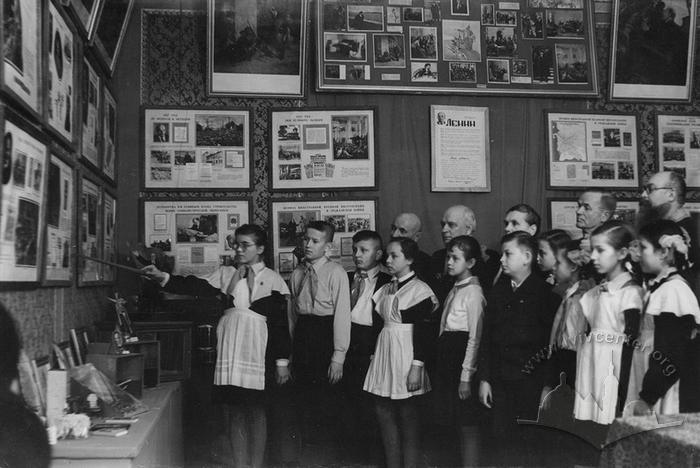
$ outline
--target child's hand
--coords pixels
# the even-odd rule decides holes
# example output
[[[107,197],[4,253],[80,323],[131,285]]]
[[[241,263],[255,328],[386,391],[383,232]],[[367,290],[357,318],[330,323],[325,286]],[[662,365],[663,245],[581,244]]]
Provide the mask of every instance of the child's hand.
[[[492,389],[490,383],[486,381],[481,381],[479,389],[479,399],[482,404],[488,408],[492,408]]]
[[[283,385],[289,381],[290,379],[290,374],[289,367],[287,366],[276,366],[276,383],[279,385]]]
[[[464,382],[460,381],[458,388],[458,392],[460,400],[465,400],[469,398],[471,395],[471,387],[470,382]]]
[[[407,390],[411,392],[419,390],[421,387],[421,367],[416,365],[412,365],[409,372],[407,380]]]
[[[332,361],[328,369],[328,378],[330,384],[335,384],[341,380],[343,376],[343,364],[339,363]]]

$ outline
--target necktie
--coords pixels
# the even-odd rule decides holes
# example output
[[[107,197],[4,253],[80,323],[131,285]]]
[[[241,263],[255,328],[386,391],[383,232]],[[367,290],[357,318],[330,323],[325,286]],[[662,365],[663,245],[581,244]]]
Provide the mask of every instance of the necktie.
[[[240,275],[241,279],[246,279],[249,291],[252,297],[252,295],[255,283],[255,272],[251,266],[247,265],[243,265],[240,267],[241,275]]]
[[[456,295],[457,291],[469,285],[471,283],[466,281],[466,283],[455,285],[449,293],[447,297],[443,306],[443,310],[440,322],[439,335],[445,330],[446,324],[446,320],[453,302]]]
[[[311,301],[311,307],[313,308],[315,301],[317,291],[318,283],[318,278],[315,270],[312,264],[309,264],[306,269],[304,277],[301,285],[300,292],[306,288],[308,290]]]
[[[396,294],[398,290],[398,280],[397,278],[393,278],[389,286],[388,291],[389,294]]]
[[[351,310],[354,308],[358,300],[362,295],[365,289],[366,285],[366,281],[365,281],[368,277],[367,271],[358,271],[354,276],[353,283],[351,289]]]

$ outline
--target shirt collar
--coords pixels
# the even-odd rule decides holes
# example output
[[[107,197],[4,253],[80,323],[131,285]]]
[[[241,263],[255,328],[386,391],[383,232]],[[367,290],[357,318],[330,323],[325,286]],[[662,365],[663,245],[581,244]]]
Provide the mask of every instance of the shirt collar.
[[[477,276],[471,276],[463,280],[459,281],[455,283],[455,286],[462,286],[470,284],[479,285],[479,281]]]
[[[567,288],[564,294],[564,298],[563,299],[565,300],[569,298],[577,291],[580,284],[580,281],[576,281],[571,285]]]
[[[412,277],[415,276],[415,272],[413,271],[412,271],[407,274],[399,278],[397,278],[398,283],[402,283],[408,280]]]
[[[330,261],[325,255],[314,262],[310,262],[315,271],[318,272],[321,267]]]
[[[259,274],[265,267],[265,263],[263,262],[258,262],[256,263],[248,266],[256,273],[254,274]]]
[[[521,287],[528,279],[531,275],[533,273],[531,273],[521,281],[518,283],[511,279],[510,281],[512,289],[515,290]]]
[[[611,281],[604,281],[601,285],[605,285],[608,291],[612,292],[621,289],[626,283],[632,279],[630,272],[623,272]]]
[[[654,278],[650,280],[649,279],[648,286],[651,287],[660,283],[677,271],[678,270],[674,267],[670,267],[666,268],[661,272]]]
[[[380,270],[379,265],[376,266],[368,270],[366,270],[367,276],[368,280],[372,280],[376,277]]]

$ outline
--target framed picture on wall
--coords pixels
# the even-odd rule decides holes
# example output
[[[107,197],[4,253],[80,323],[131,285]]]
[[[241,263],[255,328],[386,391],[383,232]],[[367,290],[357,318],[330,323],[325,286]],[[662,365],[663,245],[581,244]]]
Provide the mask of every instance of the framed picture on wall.
[[[576,220],[578,205],[577,198],[548,198],[548,215],[550,229],[561,229],[565,231],[574,239],[582,237],[582,231],[576,227]],[[622,199],[617,201],[616,209],[611,219],[624,221],[634,226],[636,225],[636,218],[639,211],[639,201],[631,199]]]
[[[309,0],[269,0],[265,2],[239,2],[232,0],[207,0],[208,9],[207,26],[207,88],[210,95],[305,97],[305,74],[308,34]]]
[[[81,141],[81,153],[82,157],[99,170],[101,164],[99,150],[99,142],[101,133],[100,108],[102,100],[101,77],[86,56],[82,63],[82,73],[80,73],[82,98],[81,100],[82,106],[80,127],[82,136]]]
[[[44,272],[41,284],[55,286],[61,285],[66,286],[72,285],[74,268],[72,261],[74,254],[75,200],[75,179],[73,166],[65,162],[70,160],[67,155],[52,147],[51,151],[47,177],[46,216],[44,268]]]
[[[116,182],[116,177],[115,172],[117,152],[116,146],[117,124],[117,104],[111,92],[105,85],[103,93],[103,100],[104,106],[102,118],[102,133],[103,137],[101,166],[103,174],[108,177],[111,181]]]
[[[376,150],[376,127],[375,112],[373,108],[304,109],[292,110],[286,109],[272,109],[270,119],[270,156],[269,173],[272,191],[313,191],[350,189],[355,190],[372,190],[377,188],[378,164]]]
[[[68,9],[75,20],[75,24],[79,24],[81,33],[90,41],[93,37],[97,20],[101,5],[103,0],[60,0]]]
[[[430,105],[431,137],[431,192],[491,192],[490,172],[489,112],[487,107],[477,107]]]
[[[4,109],[2,190],[0,220],[0,262],[0,281],[17,282],[39,282],[42,265],[45,215],[45,201],[47,158],[47,147],[43,136],[30,124],[8,109]]]
[[[195,201],[159,200],[143,200],[143,243],[146,247],[160,249],[166,255],[174,259],[174,273],[180,275],[190,275],[203,276],[212,273],[221,265],[231,264],[234,253],[232,246],[234,233],[239,226],[249,223],[252,218],[252,206],[250,198],[228,199],[199,199]]]
[[[102,215],[102,256],[103,260],[113,263],[117,263],[117,244],[115,227],[117,218],[117,201],[115,196],[109,191],[106,188],[103,192]],[[102,264],[102,278],[104,282],[114,282],[116,279],[116,268],[107,264]]]
[[[89,286],[102,284],[102,264],[87,258],[101,259],[101,245],[102,225],[101,221],[102,195],[102,190],[98,184],[96,178],[86,171],[82,171],[78,188],[78,217],[77,221],[79,238],[78,243],[77,270],[78,286]]]
[[[616,113],[598,114],[582,112],[568,113],[545,111],[545,121],[547,152],[547,188],[573,190],[580,188],[627,189],[638,189],[640,181],[640,157],[636,115]]]
[[[106,67],[110,75],[114,72],[115,67],[134,3],[134,0],[101,0],[103,1],[92,43],[98,55]]]
[[[191,109],[173,108],[145,108],[143,114],[144,188],[149,189],[164,189],[210,190],[214,189],[251,190],[253,177],[251,123],[251,112],[247,109],[232,109],[222,110],[202,108]]]
[[[351,239],[355,232],[362,230],[376,230],[376,199],[338,200],[317,199],[288,201],[272,199],[270,206],[270,225],[272,229],[273,239],[274,268],[287,278],[298,262],[294,254],[295,248],[301,245],[309,221],[327,221],[335,227],[335,233],[329,258],[338,262],[348,271],[354,268]]]
[[[42,19],[41,0],[3,0],[3,62],[2,87],[8,94],[29,111],[37,118],[41,116],[42,97],[41,93],[42,59]]]
[[[682,114],[657,114],[656,118],[657,130],[656,136],[657,150],[657,171],[674,171],[683,176],[689,189],[700,189],[700,115]]]
[[[75,130],[76,126],[77,80],[78,72],[81,61],[73,25],[64,10],[57,6],[57,0],[51,0],[47,2],[46,16],[45,39],[46,60],[45,65],[46,70],[44,87],[46,94],[45,114],[49,129],[60,139],[72,147],[76,143],[79,132]]]
[[[648,100],[661,101],[690,102],[693,85],[694,55],[696,36],[697,0],[690,0],[665,2],[641,2],[637,0],[614,0],[612,8],[612,34],[609,96],[611,100],[632,101]]]

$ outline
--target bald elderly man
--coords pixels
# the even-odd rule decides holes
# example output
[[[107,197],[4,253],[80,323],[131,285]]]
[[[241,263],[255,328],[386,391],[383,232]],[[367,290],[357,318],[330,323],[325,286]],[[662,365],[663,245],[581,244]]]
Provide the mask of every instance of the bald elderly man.
[[[419,217],[414,213],[399,213],[395,218],[390,227],[391,237],[408,238],[418,242],[422,233],[422,223]],[[430,278],[430,270],[431,258],[429,254],[421,250],[414,262],[414,270],[417,276],[424,281],[428,282]]]

